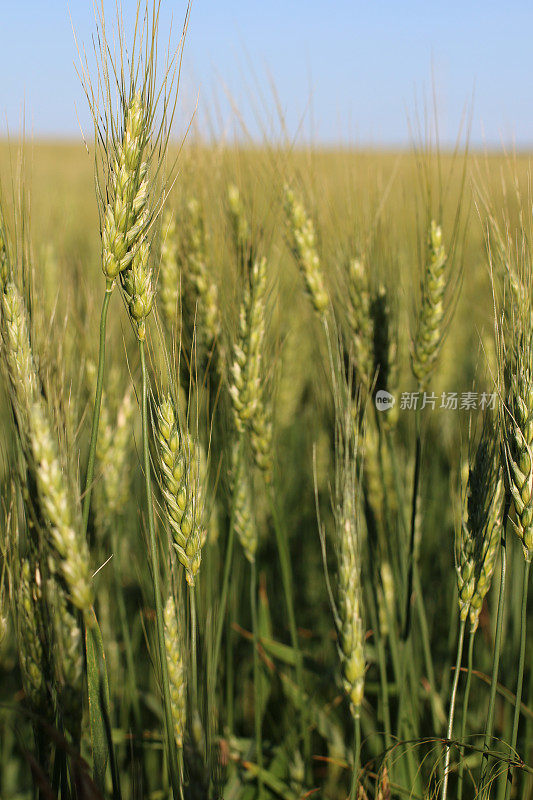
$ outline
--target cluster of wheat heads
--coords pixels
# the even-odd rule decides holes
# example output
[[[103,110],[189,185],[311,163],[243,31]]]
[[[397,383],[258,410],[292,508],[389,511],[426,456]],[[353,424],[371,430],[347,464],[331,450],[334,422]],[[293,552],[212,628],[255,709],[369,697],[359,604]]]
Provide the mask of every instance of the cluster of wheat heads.
[[[272,170],[272,154],[191,145],[176,156],[170,137],[181,50],[157,68],[158,3],[139,4],[134,39],[113,62],[109,28],[99,19],[98,77],[92,84],[86,60],[81,68],[95,121],[98,269],[84,263],[85,280],[73,261],[31,246],[25,204],[2,201],[0,224],[0,359],[2,367],[2,520],[0,586],[0,797],[299,798],[529,797],[533,724],[527,611],[529,567],[533,542],[533,370],[530,206],[520,187],[502,217],[490,195],[480,191],[477,204],[486,223],[487,283],[480,317],[496,334],[485,338],[474,370],[469,355],[479,333],[460,307],[461,274],[477,283],[482,243],[473,220],[465,230],[463,162],[425,155],[420,205],[401,209],[402,190],[387,201],[369,185],[347,204],[341,180],[321,192],[319,161],[282,153]],[[472,389],[493,399],[483,410],[438,410],[442,396]],[[404,389],[418,401],[401,407]],[[378,399],[389,394],[396,404],[380,407]],[[409,187],[421,176],[405,171]],[[340,154],[342,172],[351,157]]]

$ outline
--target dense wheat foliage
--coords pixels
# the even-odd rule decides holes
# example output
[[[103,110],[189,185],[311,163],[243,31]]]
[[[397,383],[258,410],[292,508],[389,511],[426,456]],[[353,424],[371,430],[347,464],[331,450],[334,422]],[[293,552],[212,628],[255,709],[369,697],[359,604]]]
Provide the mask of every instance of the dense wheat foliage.
[[[0,798],[287,798],[529,798],[533,796],[533,642],[526,626],[533,527],[533,259],[529,157],[436,150],[430,134],[399,153],[203,142],[193,127],[181,148],[169,136],[177,87],[170,68],[163,94],[152,48],[137,47],[116,86],[102,47],[99,79],[113,87],[94,109],[98,131],[90,146],[33,142],[0,144]],[[144,43],[159,34],[149,3]]]

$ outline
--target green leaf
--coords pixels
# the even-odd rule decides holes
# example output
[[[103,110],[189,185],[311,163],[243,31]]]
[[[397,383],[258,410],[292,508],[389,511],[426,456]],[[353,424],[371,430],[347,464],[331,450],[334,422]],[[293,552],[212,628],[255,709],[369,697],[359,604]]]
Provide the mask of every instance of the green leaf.
[[[266,588],[263,583],[259,590],[258,625],[258,631],[259,639],[268,638],[272,638],[272,624]],[[265,668],[264,664],[260,664],[258,693],[260,704],[260,715],[262,720],[263,718],[270,694],[271,690],[271,676],[269,671]]]
[[[102,636],[94,610],[91,610],[92,618],[92,624],[85,629],[88,693],[90,724],[93,760],[93,777],[96,785],[103,793],[105,786],[105,777],[111,744],[107,734],[107,729],[109,725],[109,691]]]
[[[285,800],[298,800],[298,796],[282,781],[275,777],[271,772],[266,769],[260,769],[257,764],[247,761],[243,761],[242,765],[249,774],[255,777],[261,776],[263,783],[277,795]]]

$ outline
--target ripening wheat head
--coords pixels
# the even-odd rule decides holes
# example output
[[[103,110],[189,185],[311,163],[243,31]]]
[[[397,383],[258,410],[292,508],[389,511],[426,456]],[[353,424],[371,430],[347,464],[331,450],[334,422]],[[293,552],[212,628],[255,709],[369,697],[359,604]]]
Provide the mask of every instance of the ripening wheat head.
[[[230,393],[233,405],[235,425],[239,434],[249,430],[252,450],[256,464],[263,471],[268,482],[270,482],[273,468],[272,441],[272,428],[270,406],[264,389],[265,373],[264,349],[266,334],[266,308],[267,282],[266,259],[263,258],[253,263],[249,278],[245,285],[243,302],[240,309],[238,338],[234,347],[234,358],[231,370],[231,378]]]
[[[28,436],[30,425],[30,409],[39,392],[39,383],[30,340],[28,316],[24,300],[13,282],[8,282],[4,287],[1,297],[1,323],[2,347],[11,393],[11,398],[14,414],[17,419],[20,435],[23,441],[28,441]]]
[[[337,353],[338,365],[332,364],[335,410],[335,503],[334,508],[335,530],[335,547],[337,555],[337,595],[333,610],[337,633],[337,643],[342,673],[344,688],[350,703],[350,709],[354,719],[359,717],[364,694],[365,664],[363,605],[363,597],[361,573],[361,548],[362,520],[359,506],[358,489],[359,484],[357,462],[358,430],[354,422],[352,388],[341,366],[341,353]]]
[[[35,711],[39,712],[50,707],[50,694],[48,688],[49,676],[46,648],[43,644],[42,632],[43,628],[40,607],[42,600],[42,592],[40,572],[37,566],[31,566],[28,559],[22,558],[15,573],[15,587],[17,595],[16,613],[17,623],[17,640],[22,680],[26,696],[31,706]]]
[[[192,587],[201,564],[202,544],[204,537],[201,525],[202,514],[200,493],[193,463],[193,452],[188,437],[180,432],[177,410],[171,397],[167,395],[157,406],[157,438],[159,446],[159,463],[161,486],[174,547],[180,562],[184,566],[187,583]]]
[[[141,93],[136,91],[124,109],[124,117],[121,132],[112,143],[112,151],[109,155],[109,171],[107,191],[108,202],[105,209],[102,233],[102,267],[106,279],[112,283],[118,275],[130,266],[140,242],[145,234],[148,221],[147,199],[148,195],[148,163],[144,156],[150,135],[149,122],[146,106]]]
[[[239,445],[236,441],[233,447],[232,454],[232,472],[231,479],[233,496],[235,529],[245,555],[250,563],[254,562],[258,543],[258,535],[253,506],[253,498],[249,472],[244,458],[239,458]]]
[[[35,476],[40,510],[44,521],[46,537],[58,561],[58,567],[68,587],[73,604],[83,612],[88,613],[92,605],[92,593],[86,542],[79,534],[80,528],[76,514],[77,506],[59,458],[57,442],[42,394],[35,366],[29,335],[28,317],[24,302],[14,283],[8,283],[2,296],[2,332],[4,361],[12,390],[12,399],[15,415],[19,423],[18,431],[28,464]],[[21,422],[27,427],[21,429]]]
[[[448,261],[442,238],[442,229],[432,220],[428,236],[427,259],[423,275],[421,290],[421,302],[418,314],[417,326],[412,353],[412,366],[413,372],[421,387],[426,387],[435,367],[443,340],[445,315],[445,299],[448,282],[449,271],[446,266]]]
[[[183,656],[184,650],[184,643],[178,623],[178,610],[171,594],[166,601],[164,612],[164,632],[170,689],[171,707],[175,742],[178,748],[182,748],[186,721],[187,688],[185,660]]]
[[[371,302],[369,282],[365,262],[361,259],[351,259],[348,266],[346,302],[347,306],[347,318],[350,336],[350,340],[356,372],[359,380],[364,386],[369,387],[373,379],[373,361],[372,357],[373,339],[373,324],[371,316]]]
[[[469,616],[472,631],[476,630],[483,601],[489,590],[501,539],[504,492],[503,475],[500,456],[500,444],[498,431],[494,420],[488,411],[484,419],[482,433],[471,465],[467,465],[466,485],[463,491],[463,512],[456,550],[456,569],[460,611],[461,619],[466,620]]]
[[[177,328],[179,311],[180,289],[179,258],[178,233],[175,215],[167,208],[163,212],[161,226],[160,262],[159,273],[159,291],[160,305],[164,321],[170,330]]]
[[[49,542],[58,559],[58,569],[68,588],[71,602],[85,615],[86,621],[90,623],[92,617],[90,613],[93,601],[93,594],[89,564],[89,554],[85,538],[81,536],[81,521],[59,458],[57,447],[46,412],[41,402],[35,402],[31,409],[31,443],[39,495],[39,501],[44,515]]]
[[[530,561],[533,554],[533,373],[533,332],[531,326],[531,318],[530,314],[515,330],[507,371],[509,381],[507,401],[503,409],[505,449],[510,489],[516,511],[517,520],[515,529],[522,543],[526,560]]]
[[[296,197],[293,191],[286,185],[284,194],[285,210],[287,220],[288,238],[291,249],[305,282],[306,287],[315,311],[320,315],[325,314],[329,306],[329,297],[325,287],[323,274],[319,256],[314,225],[303,205]]]
[[[189,302],[193,300],[195,307],[196,337],[198,347],[207,353],[211,352],[220,335],[221,325],[217,286],[213,279],[209,261],[206,232],[203,211],[200,203],[196,198],[192,198],[187,204],[187,223],[186,227],[183,266],[186,290],[190,295]]]

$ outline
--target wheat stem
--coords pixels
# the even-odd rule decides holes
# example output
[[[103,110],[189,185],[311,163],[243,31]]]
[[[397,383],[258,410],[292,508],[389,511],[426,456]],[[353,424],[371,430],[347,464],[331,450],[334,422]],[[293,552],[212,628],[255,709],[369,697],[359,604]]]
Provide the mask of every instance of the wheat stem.
[[[448,785],[448,781],[451,750],[450,741],[452,737],[455,708],[462,658],[466,623],[465,619],[461,620],[457,650],[457,655],[450,704],[447,733],[447,742],[445,756],[444,771],[444,775],[442,787],[442,800],[446,800]]]
[[[420,481],[421,459],[422,451],[420,414],[417,409],[415,423],[416,427],[415,456],[415,464],[413,482],[409,546],[408,565],[408,574],[405,601],[404,617],[403,638],[405,642],[410,636],[411,622],[411,599],[413,584],[415,549],[416,523]]]
[[[86,476],[82,523],[82,535],[86,536],[87,531],[94,474],[95,460],[99,426],[100,414],[104,379],[107,314],[112,291],[110,282],[108,281],[101,309],[100,333],[98,367],[96,391],[93,412],[92,425]]]
[[[385,747],[387,750],[392,746],[390,712],[387,669],[386,653],[384,643],[385,639],[380,628],[377,607],[378,609],[377,592],[376,588],[378,581],[378,575],[376,569],[373,574],[373,578],[370,582],[370,601],[368,604],[372,626],[375,632],[375,640],[380,678],[380,685],[382,697],[383,713],[383,722],[385,730]],[[386,606],[386,620],[390,630],[391,625],[390,614],[390,610]]]
[[[189,590],[191,633],[191,679],[192,701],[194,712],[198,711],[198,685],[197,662],[197,622],[196,599],[195,585],[191,585]]]
[[[525,656],[527,611],[527,601],[530,566],[531,563],[528,557],[525,562],[523,577],[521,611],[521,625],[519,659],[516,694],[512,732],[509,755],[512,759],[516,747],[521,706]],[[509,800],[512,783],[512,770],[510,765],[509,767],[506,783],[505,794],[505,800]]]
[[[425,606],[423,597],[418,564],[414,564],[414,585],[416,609],[418,615],[423,649],[425,667],[431,694],[430,699],[430,706],[432,717],[433,729],[436,735],[441,726],[437,711],[437,705],[439,700],[439,696],[436,687],[435,675],[431,650],[430,636]],[[442,770],[442,763],[440,757],[438,760],[438,767],[440,774]],[[440,743],[436,746],[440,749]]]
[[[223,579],[220,601],[215,632],[215,642],[213,652],[213,675],[216,677],[226,610],[229,585],[229,580],[231,569],[235,535],[235,514],[236,508],[235,493],[232,502],[231,512],[224,566]],[[240,468],[240,463],[242,458],[244,438],[241,436],[238,446],[235,467],[236,473]]]
[[[483,784],[488,764],[488,752],[493,730],[495,705],[498,677],[503,625],[503,614],[505,598],[505,591],[507,559],[505,533],[508,514],[509,512],[509,499],[506,499],[506,505],[503,520],[501,551],[501,568],[500,583],[497,612],[496,630],[492,671],[489,703],[484,737],[482,763],[481,766],[481,784]]]
[[[351,787],[349,796],[350,800],[356,800],[359,780],[360,764],[361,738],[361,725],[360,716],[358,715],[354,720],[354,759],[352,775]]]
[[[459,762],[458,781],[457,800],[462,800],[464,769],[464,744],[466,729],[466,724],[467,716],[473,664],[473,653],[475,638],[475,631],[470,630],[469,638],[467,676],[463,701],[461,728],[461,734],[460,738],[461,744],[459,752]]]
[[[291,644],[295,654],[296,664],[296,676],[299,688],[302,692],[304,688],[303,669],[303,659],[299,644],[292,592],[293,582],[289,551],[286,533],[282,526],[279,515],[274,494],[274,488],[270,486],[269,496],[270,506],[274,525],[276,540],[282,575],[282,580],[289,625]],[[310,740],[307,728],[305,709],[302,708],[301,718],[302,736],[306,764],[309,764],[310,754]]]
[[[124,599],[121,583],[121,564],[119,544],[120,536],[124,533],[123,526],[119,526],[119,535],[113,534],[112,542],[113,557],[112,561],[116,593],[119,621],[123,642],[125,661],[125,678],[127,682],[130,696],[130,701],[134,719],[136,736],[140,740],[136,744],[142,741],[142,720],[137,687],[135,663],[131,638],[131,632],[128,623],[127,611]]]
[[[258,643],[258,624],[257,601],[257,572],[255,558],[251,563],[250,586],[250,595],[252,619],[253,643],[253,663],[254,685],[254,714],[256,753],[257,764],[259,768],[258,779],[258,799],[262,800],[264,793],[264,788],[262,776],[263,766],[262,736],[261,725],[261,706]]]
[[[168,670],[164,633],[164,624],[160,585],[158,550],[155,531],[151,482],[151,471],[148,434],[148,382],[144,341],[140,340],[139,345],[142,375],[142,428],[143,450],[143,464],[148,515],[150,546],[156,613],[157,634],[165,717],[166,732],[168,752],[168,762],[169,774],[174,800],[179,800],[179,782],[177,768],[177,755],[174,737]]]

